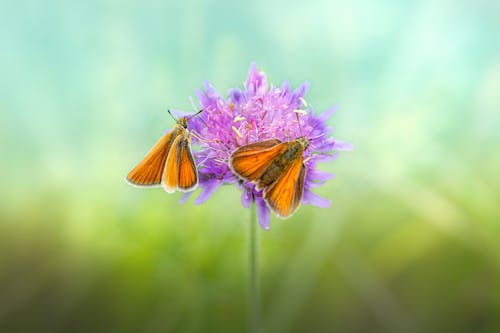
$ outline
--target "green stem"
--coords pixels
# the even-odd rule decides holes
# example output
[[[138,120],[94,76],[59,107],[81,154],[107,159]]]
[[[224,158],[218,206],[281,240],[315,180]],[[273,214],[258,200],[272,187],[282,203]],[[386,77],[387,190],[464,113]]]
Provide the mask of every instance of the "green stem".
[[[249,227],[249,299],[249,333],[258,333],[260,329],[259,316],[260,318],[260,297],[258,275],[258,225],[256,215],[256,206],[254,201],[250,208],[251,211]]]

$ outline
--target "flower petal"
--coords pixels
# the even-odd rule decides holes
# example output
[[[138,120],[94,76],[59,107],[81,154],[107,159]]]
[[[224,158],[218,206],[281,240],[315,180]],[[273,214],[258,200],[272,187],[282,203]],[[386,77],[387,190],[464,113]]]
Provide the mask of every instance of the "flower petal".
[[[252,200],[252,193],[247,188],[243,187],[241,198],[241,202],[244,208],[250,208]]]
[[[255,200],[256,206],[258,219],[260,226],[265,230],[269,230],[270,226],[270,211],[262,197],[256,195]]]
[[[316,162],[321,161],[321,162],[325,162],[332,161],[338,158],[339,154],[335,152],[328,155],[326,154],[320,154],[314,155],[310,158],[312,159]]]
[[[231,101],[235,104],[239,104],[241,101],[243,96],[243,92],[239,89],[235,88],[229,90],[228,95]]]
[[[220,182],[216,179],[215,179],[211,181],[207,181],[204,185],[200,194],[195,200],[194,203],[195,205],[199,205],[203,203],[209,199],[220,186],[222,183]]]
[[[305,98],[304,97],[309,89],[310,85],[310,83],[306,81],[307,82],[303,82],[300,86],[296,88],[292,94],[292,98],[291,102],[294,107],[294,108],[301,109],[302,105],[302,101],[301,98]]]
[[[302,201],[303,204],[307,204],[315,206],[322,208],[327,208],[331,205],[331,201],[316,194],[311,191],[305,191],[303,196]]]
[[[306,94],[310,87],[310,83],[307,81],[305,81],[296,88],[293,93],[295,95],[298,97],[302,97],[303,98]]]
[[[312,166],[307,169],[309,170],[306,175],[306,186],[311,187],[309,188],[322,186],[324,184],[330,179],[335,177],[335,175],[330,173],[318,170]]]
[[[191,192],[187,192],[183,193],[182,197],[179,200],[179,204],[184,204],[191,196],[194,192],[195,191],[189,191]]]
[[[267,90],[267,81],[265,73],[259,71],[257,66],[255,63],[251,63],[247,79],[245,86],[246,90],[254,93],[255,94],[259,93],[264,94]]]
[[[327,172],[315,169],[308,171],[307,178],[317,181],[326,181],[330,179],[335,177],[335,175]]]
[[[334,149],[338,151],[349,151],[353,150],[354,147],[353,146],[351,143],[335,140]]]
[[[283,82],[280,88],[282,97],[290,93],[291,86],[289,81],[287,80]]]
[[[339,106],[335,105],[333,106],[320,114],[319,114],[318,118],[322,121],[324,122],[326,121],[337,111],[338,107]]]
[[[206,95],[211,98],[218,98],[222,97],[220,95],[210,82],[204,80],[203,85],[205,92]]]

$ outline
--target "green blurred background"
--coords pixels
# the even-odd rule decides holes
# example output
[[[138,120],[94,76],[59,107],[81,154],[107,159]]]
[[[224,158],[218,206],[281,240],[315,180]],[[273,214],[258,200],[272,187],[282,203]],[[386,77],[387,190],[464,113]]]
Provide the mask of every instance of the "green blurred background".
[[[500,332],[500,5],[495,1],[310,1],[298,3],[284,1],[220,2],[184,1],[6,1],[0,1],[0,157],[0,332],[242,332],[246,330],[248,211],[240,206],[239,192],[233,187],[222,188],[205,205],[177,204],[181,194],[168,195],[160,189],[139,190],[126,184],[123,177],[172,123],[166,108],[193,110],[188,98],[208,79],[224,94],[232,86],[241,86],[251,61],[256,61],[276,85],[288,78],[295,86],[307,79],[312,85],[307,100],[319,113],[335,104],[340,108],[331,121],[336,138],[352,142],[356,150],[321,168],[338,176],[316,192],[333,200],[329,210],[304,205],[289,221],[273,218],[270,232],[259,231],[263,332]]]

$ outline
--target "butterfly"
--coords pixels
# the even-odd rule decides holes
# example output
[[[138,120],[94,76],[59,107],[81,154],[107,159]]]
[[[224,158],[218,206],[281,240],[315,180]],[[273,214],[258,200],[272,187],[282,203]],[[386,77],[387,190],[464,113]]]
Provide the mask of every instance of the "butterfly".
[[[176,190],[187,192],[195,189],[198,184],[198,174],[190,146],[191,134],[188,130],[188,117],[182,117],[177,119],[168,111],[171,116],[176,120],[173,130],[162,136],[139,164],[128,174],[127,181],[131,184],[140,187],[162,186],[167,193],[172,193]],[[191,116],[192,117],[203,111],[201,109],[199,112]]]
[[[309,141],[303,136],[292,141],[286,142],[274,139],[253,143],[237,148],[231,155],[229,165],[233,172],[241,178],[256,184],[256,190],[263,190],[263,197],[269,207],[273,211],[280,217],[285,218],[289,217],[299,208],[303,193],[306,168],[303,161],[303,153],[309,145]]]

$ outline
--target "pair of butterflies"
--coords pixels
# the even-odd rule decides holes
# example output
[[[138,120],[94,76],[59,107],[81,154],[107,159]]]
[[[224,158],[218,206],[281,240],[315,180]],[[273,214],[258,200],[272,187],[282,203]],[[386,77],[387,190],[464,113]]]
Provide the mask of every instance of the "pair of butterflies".
[[[289,217],[299,208],[304,189],[305,167],[303,160],[303,151],[309,146],[309,141],[304,137],[300,137],[292,141],[284,142],[274,139],[258,142],[239,147],[231,154],[229,165],[232,171],[242,179],[251,182],[256,185],[256,190],[263,190],[263,198],[271,209],[279,216],[283,218]],[[172,131],[162,136],[141,162],[128,174],[127,179],[131,184],[142,187],[155,186],[161,185],[169,193],[179,190],[185,192],[194,190],[198,184],[198,175],[190,145],[191,135],[188,130],[188,117],[183,117],[177,120]]]

